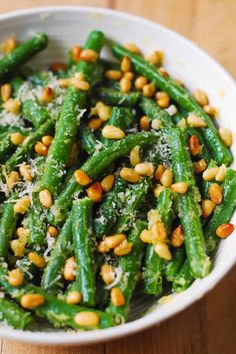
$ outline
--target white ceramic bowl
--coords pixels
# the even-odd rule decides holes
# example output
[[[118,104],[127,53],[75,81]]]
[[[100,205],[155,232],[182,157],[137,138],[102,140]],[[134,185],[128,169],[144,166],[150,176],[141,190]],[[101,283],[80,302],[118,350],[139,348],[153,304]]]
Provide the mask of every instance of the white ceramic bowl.
[[[70,7],[53,7],[48,8],[39,8],[20,11],[0,16],[0,41],[14,32],[21,39],[25,39],[36,31],[44,31],[49,35],[50,41],[49,48],[32,61],[32,66],[46,68],[48,63],[64,60],[68,49],[73,45],[83,43],[90,30],[97,29],[104,31],[106,35],[120,42],[135,42],[145,53],[155,49],[162,49],[165,53],[165,66],[172,76],[183,80],[189,89],[203,88],[208,94],[211,104],[218,108],[219,114],[218,124],[229,128],[235,132],[235,108],[236,86],[233,80],[225,70],[194,44],[175,33],[164,27],[141,18],[122,13],[100,8]],[[154,304],[144,316],[138,318],[138,313],[144,306],[143,301],[136,305],[133,321],[114,328],[85,332],[47,332],[34,332],[14,330],[0,323],[0,336],[22,341],[41,344],[87,344],[119,337],[139,331],[150,326],[161,322],[185,308],[200,298],[215,286],[218,281],[223,277],[236,261],[236,232],[227,239],[222,242],[216,255],[214,268],[208,277],[202,280],[198,280],[186,291],[178,295],[173,295],[171,300],[167,303],[159,304]],[[236,155],[235,145],[232,150],[235,157]]]

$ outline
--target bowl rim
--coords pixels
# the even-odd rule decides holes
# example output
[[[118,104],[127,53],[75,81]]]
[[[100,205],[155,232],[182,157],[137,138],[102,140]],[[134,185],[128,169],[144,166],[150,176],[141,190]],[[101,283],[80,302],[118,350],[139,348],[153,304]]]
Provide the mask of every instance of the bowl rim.
[[[206,278],[196,281],[201,281],[202,285],[201,289],[197,289],[189,295],[188,290],[178,295],[178,306],[174,305],[170,301],[169,306],[164,307],[161,315],[157,318],[154,312],[150,312],[139,319],[123,324],[119,326],[110,328],[85,332],[54,332],[35,332],[25,331],[9,328],[11,327],[0,328],[0,337],[27,343],[33,343],[41,345],[84,345],[107,341],[135,333],[162,322],[182,311],[204,296],[209,291],[213,289],[216,284],[220,281],[233,266],[236,262],[236,254],[228,259],[211,278],[211,274]],[[111,9],[101,7],[75,6],[51,6],[35,7],[8,12],[0,15],[0,22],[4,20],[17,18],[26,15],[36,15],[41,13],[68,12],[72,11],[110,15],[134,22],[143,23],[148,26],[166,33],[177,39],[190,47],[194,51],[204,59],[211,63],[236,93],[236,83],[226,69],[222,66],[213,58],[196,44],[178,33],[160,24],[135,15]],[[188,296],[182,296],[182,294],[188,294]]]

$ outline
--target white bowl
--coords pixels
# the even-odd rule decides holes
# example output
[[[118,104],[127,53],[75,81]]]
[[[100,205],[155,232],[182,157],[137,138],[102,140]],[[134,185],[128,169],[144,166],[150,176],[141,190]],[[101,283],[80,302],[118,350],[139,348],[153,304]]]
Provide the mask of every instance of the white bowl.
[[[25,39],[33,33],[39,31],[44,31],[49,35],[50,41],[49,48],[32,61],[32,66],[45,68],[49,63],[64,60],[68,49],[73,45],[83,43],[90,30],[97,29],[104,31],[106,35],[122,43],[127,42],[135,42],[145,53],[155,49],[162,49],[165,53],[165,66],[172,76],[184,81],[188,88],[192,90],[202,88],[209,96],[211,104],[218,108],[219,114],[218,124],[229,128],[235,132],[235,108],[236,86],[233,80],[223,68],[194,44],[177,34],[164,27],[141,18],[126,14],[105,9],[97,8],[73,7],[47,7],[20,11],[0,16],[0,41],[14,32],[19,39]],[[205,279],[195,281],[193,285],[183,293],[172,296],[170,301],[156,304],[143,316],[131,322],[109,329],[74,333],[76,332],[34,332],[14,330],[0,323],[0,336],[21,341],[47,345],[52,344],[83,344],[103,341],[134,333],[150,326],[161,322],[185,308],[200,298],[215,286],[233,265],[236,259],[236,231],[230,237],[222,242],[217,253],[213,270]],[[232,152],[236,157],[236,150],[234,145]]]

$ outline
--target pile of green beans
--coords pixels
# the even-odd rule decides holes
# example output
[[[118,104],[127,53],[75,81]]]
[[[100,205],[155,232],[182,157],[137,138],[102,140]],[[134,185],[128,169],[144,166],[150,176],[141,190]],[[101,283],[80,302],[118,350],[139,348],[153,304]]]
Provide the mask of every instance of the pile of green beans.
[[[43,326],[42,318],[55,328],[86,330],[107,328],[128,321],[133,298],[144,295],[151,299],[185,290],[197,279],[205,278],[211,270],[213,258],[220,240],[229,236],[235,228],[230,221],[236,206],[236,172],[229,167],[233,159],[230,150],[231,136],[228,130],[219,133],[205,107],[209,103],[204,91],[193,95],[169,76],[160,65],[161,55],[155,52],[150,63],[140,54],[135,54],[119,44],[109,42],[101,31],[93,30],[82,47],[76,46],[68,50],[67,65],[54,63],[43,71],[33,71],[25,66],[27,61],[47,46],[48,40],[46,34],[41,33],[26,41],[17,45],[9,52],[4,53],[0,62],[0,189],[0,319],[12,327],[24,330]],[[102,57],[102,49],[107,42],[117,61],[108,61]]]

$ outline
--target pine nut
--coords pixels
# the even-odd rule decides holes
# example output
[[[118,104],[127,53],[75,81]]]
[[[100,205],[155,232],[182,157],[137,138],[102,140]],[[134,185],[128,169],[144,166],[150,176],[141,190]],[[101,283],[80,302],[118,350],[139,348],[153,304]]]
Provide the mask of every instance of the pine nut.
[[[141,130],[145,130],[146,131],[150,129],[150,118],[149,120],[148,116],[143,116],[140,118],[139,125]]]
[[[156,50],[154,51],[149,54],[145,56],[145,60],[149,62],[150,63],[155,66],[159,66],[162,62],[163,58],[163,53],[159,51]]]
[[[50,103],[53,99],[53,91],[51,87],[46,87],[44,88],[43,88],[42,92],[41,101],[44,103]]]
[[[171,187],[172,190],[177,193],[182,194],[186,193],[188,189],[188,183],[184,182],[179,182],[172,184]]]
[[[19,170],[19,171],[21,175],[24,179],[26,181],[32,181],[33,179],[32,170],[31,172],[31,167],[29,165],[24,164],[20,165]]]
[[[12,133],[10,137],[11,142],[12,144],[17,146],[21,144],[24,140],[25,138],[26,137],[21,134],[22,133],[17,132],[16,133]]]
[[[135,170],[125,167],[123,167],[120,171],[120,177],[127,181],[131,183],[135,183],[139,182],[140,178],[140,176]]]
[[[50,208],[51,207],[53,203],[52,198],[52,196],[49,190],[48,189],[44,189],[39,192],[39,197],[40,203],[41,203],[43,207],[48,208]]]
[[[111,113],[112,109],[110,106],[106,105],[101,102],[100,103],[97,107],[97,113],[99,118],[104,122],[109,120],[110,118]]]
[[[50,70],[54,72],[65,71],[67,70],[67,65],[63,63],[52,63],[50,66]]]
[[[102,200],[102,188],[101,183],[97,182],[96,182],[90,186],[86,191],[86,192],[88,196],[94,203],[99,202]]]
[[[143,95],[146,97],[153,97],[155,93],[155,91],[156,89],[154,84],[151,83],[149,84],[144,85],[143,89],[142,90]]]
[[[66,302],[69,304],[78,304],[82,301],[82,297],[81,293],[75,290],[74,291],[70,291],[67,296],[66,298]]]
[[[161,129],[162,125],[162,124],[161,120],[156,118],[157,119],[153,119],[151,122],[151,125],[152,129],[158,130],[157,131]]]
[[[124,305],[125,304],[125,300],[124,296],[122,292],[119,288],[115,287],[113,288],[112,288],[110,293],[111,299],[112,304],[115,306],[120,307]]]
[[[66,260],[64,268],[63,273],[65,280],[70,281],[74,281],[76,278],[76,262],[74,257],[71,257]]]
[[[31,263],[35,265],[36,267],[40,268],[44,268],[46,265],[45,259],[41,256],[38,254],[34,252],[30,252],[28,255],[28,257]]]
[[[180,129],[185,130],[187,127],[186,119],[184,118],[182,118],[177,124],[177,125]]]
[[[65,88],[69,87],[71,83],[71,79],[67,78],[60,78],[62,79],[58,79],[58,82],[57,80],[59,86]]]
[[[202,128],[206,127],[206,124],[202,118],[198,116],[191,114],[189,114],[187,118],[187,122],[190,127],[195,128]]]
[[[126,56],[122,59],[121,64],[121,71],[125,73],[128,72],[132,71],[131,70],[131,61],[129,57]]]
[[[76,78],[71,78],[70,81],[71,85],[78,89],[82,91],[88,91],[90,89],[90,85],[87,81],[81,80],[75,77]]]
[[[169,73],[167,71],[164,67],[160,67],[158,70],[160,74],[161,75],[165,77],[169,77]]]
[[[42,143],[48,147],[52,144],[53,138],[51,135],[46,135],[42,137]]]
[[[207,200],[202,200],[201,206],[203,218],[204,216],[205,218],[211,215],[214,209],[215,205],[215,204],[212,200],[206,199]]]
[[[23,241],[18,239],[15,239],[10,242],[11,251],[12,250],[15,257],[23,258],[22,257],[24,256],[25,252],[25,248],[27,241],[26,239],[24,243]]]
[[[201,153],[202,149],[202,146],[200,144],[198,139],[196,135],[193,135],[189,138],[188,143],[188,144],[191,155],[195,156]]]
[[[138,164],[140,163],[140,159],[139,152],[140,148],[139,146],[135,146],[130,152],[130,164],[134,167]]]
[[[217,205],[221,204],[221,203],[223,199],[223,191],[221,187],[216,183],[212,183],[209,189],[209,195],[211,200]]]
[[[93,62],[97,61],[98,57],[98,53],[95,51],[91,49],[83,49],[80,54],[80,59],[87,62]]]
[[[97,246],[97,251],[100,253],[106,253],[110,251],[109,247],[106,245],[105,241],[101,241]]]
[[[161,184],[165,187],[170,187],[172,183],[173,178],[173,174],[171,170],[167,169],[163,172],[163,173],[160,179]]]
[[[205,160],[203,159],[202,159],[198,161],[193,163],[193,165],[195,173],[202,173],[207,168],[207,164]]]
[[[104,138],[118,140],[123,139],[125,137],[125,133],[120,128],[110,125],[106,125],[102,130],[102,135]]]
[[[216,231],[216,235],[221,238],[226,238],[234,231],[235,227],[232,223],[225,223],[227,224],[223,224],[217,227]]]
[[[11,113],[15,115],[19,114],[21,104],[19,100],[17,99],[10,98],[9,100],[3,103],[3,105],[2,105],[6,112],[7,112]]]
[[[160,180],[160,179],[163,174],[165,170],[165,169],[164,165],[160,164],[159,164],[156,169],[155,174],[154,172],[154,177],[156,180]]]
[[[114,174],[110,174],[103,178],[103,180],[101,182],[101,186],[104,192],[107,192],[111,190],[113,186],[115,180],[115,176]]]
[[[153,174],[154,170],[153,165],[150,163],[140,163],[135,166],[135,170],[139,175],[144,176],[151,176]]]
[[[100,274],[104,283],[107,285],[109,285],[113,282],[115,278],[115,274],[114,269],[111,265],[107,264],[103,264],[101,268],[101,270]]]
[[[121,71],[115,70],[108,70],[105,72],[105,76],[107,79],[114,80],[120,80],[122,77],[123,76]]]
[[[194,97],[199,104],[199,105],[203,107],[203,106],[208,105],[208,98],[205,92],[199,89],[194,92]]]
[[[171,235],[171,245],[174,247],[181,247],[184,242],[184,237],[182,225],[180,225],[176,228],[175,228]]]
[[[20,303],[22,307],[30,310],[35,308],[45,303],[45,299],[43,295],[39,294],[26,294],[21,297]]]
[[[157,184],[155,188],[153,190],[154,195],[156,198],[160,198],[159,197],[161,193],[165,188],[165,187],[159,184]]]
[[[226,164],[222,164],[219,168],[215,178],[216,180],[217,181],[222,182],[225,178],[227,170],[226,166],[224,165]]]
[[[96,313],[92,311],[80,311],[74,318],[74,320],[76,324],[82,327],[93,327],[98,325],[100,321],[99,315]]]
[[[49,226],[48,227],[47,232],[53,237],[57,237],[59,233],[58,229],[55,227],[51,225]]]
[[[8,84],[3,84],[1,87],[1,93],[2,101],[5,102],[9,100],[11,98],[12,90],[11,84],[7,83]]]
[[[9,190],[13,189],[15,185],[16,185],[19,180],[19,173],[15,171],[14,171],[10,172],[10,173],[7,179],[6,178],[6,183]]]
[[[120,245],[122,241],[123,241],[127,238],[126,237],[124,234],[116,234],[114,235],[105,237],[102,242],[104,242],[106,246],[110,249],[113,249]]]
[[[148,82],[147,78],[143,76],[139,76],[139,78],[138,76],[134,83],[134,86],[136,90],[141,90],[139,91],[143,90],[143,88]]]
[[[226,128],[221,128],[223,127],[219,128],[219,134],[222,140],[227,147],[231,147],[233,141],[232,134],[230,130]]]
[[[128,78],[124,77],[120,80],[120,89],[122,93],[129,93],[131,89],[132,84],[130,80]]]
[[[125,49],[135,54],[140,54],[141,52],[139,48],[133,43],[124,43],[123,46]]]
[[[206,113],[211,116],[214,117],[217,115],[217,111],[215,107],[209,105],[205,105],[203,108]]]
[[[41,142],[37,142],[35,146],[35,149],[36,153],[37,153],[42,156],[47,156],[48,152],[48,147]]]
[[[118,246],[114,248],[114,254],[117,256],[122,256],[126,255],[130,253],[132,249],[132,243],[128,242],[127,239],[124,239]]]
[[[172,256],[170,252],[169,248],[166,243],[162,242],[158,242],[154,247],[154,251],[158,254],[159,257],[167,260],[171,260],[172,258]]]
[[[77,46],[73,46],[71,49],[71,54],[72,60],[75,62],[73,63],[77,63],[80,59],[80,57],[82,49],[79,45],[75,45]]]
[[[152,243],[155,244],[159,242],[163,242],[165,241],[167,237],[167,233],[164,225],[162,221],[160,220],[156,220],[152,225],[150,231],[151,229],[152,237]]]
[[[167,108],[170,104],[170,99],[169,95],[165,92],[157,92],[155,96],[157,104],[160,108]]]
[[[95,118],[91,119],[88,123],[88,127],[93,131],[97,131],[96,130],[100,129],[101,125],[102,127],[103,122],[104,121],[99,118]]]
[[[28,209],[31,203],[30,202],[30,198],[27,196],[25,196],[23,197],[17,201],[14,205],[14,212],[17,213],[22,214],[22,215],[26,213],[27,210],[28,212]]]
[[[143,230],[140,235],[140,239],[145,243],[151,244],[153,240],[152,235],[152,234],[151,230]]]
[[[27,238],[27,240],[30,234],[30,229],[27,229],[23,227],[18,227],[20,228],[17,228],[16,232],[16,236],[19,238]]]
[[[133,72],[125,72],[123,76],[125,78],[131,81],[133,81],[133,80],[135,76]]]
[[[23,283],[23,274],[20,269],[14,269],[10,271],[8,275],[8,283],[12,286],[17,287],[22,285]]]
[[[217,167],[211,167],[213,168],[208,168],[204,171],[202,176],[205,181],[209,181],[215,179],[216,176],[218,172],[219,168]]]
[[[15,37],[11,37],[7,39],[3,44],[3,52],[4,54],[8,54],[14,50],[17,46],[17,41]]]
[[[92,182],[91,178],[84,172],[82,170],[78,169],[74,172],[74,176],[76,180],[81,186],[85,186],[89,184],[91,182]]]

